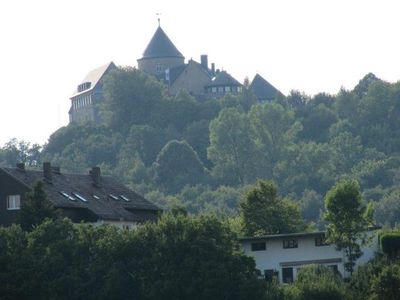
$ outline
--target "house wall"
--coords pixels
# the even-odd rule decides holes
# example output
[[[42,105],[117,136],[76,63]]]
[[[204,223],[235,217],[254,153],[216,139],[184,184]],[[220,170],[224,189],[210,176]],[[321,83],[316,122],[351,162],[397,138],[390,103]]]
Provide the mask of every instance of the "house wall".
[[[184,64],[184,58],[170,57],[166,57],[162,58],[143,58],[138,60],[138,69],[152,75],[155,75],[164,74],[166,69],[182,65]]]
[[[327,266],[331,266],[336,265],[338,270],[342,276],[346,277],[350,275],[344,269],[345,257],[343,251],[337,251],[334,245],[318,246],[315,245],[315,236],[296,237],[298,244],[298,248],[291,248],[287,249],[283,248],[283,240],[286,238],[246,241],[242,241],[242,247],[245,253],[255,259],[256,267],[264,274],[264,270],[275,270],[279,272],[278,276],[281,283],[283,281],[282,274],[282,269],[288,267],[292,267],[294,280],[296,279],[298,270],[302,266],[314,263],[318,263]],[[378,249],[377,234],[376,234],[370,245],[362,248],[364,254],[356,263],[357,266],[362,264],[373,258]],[[251,244],[255,242],[261,242],[266,241],[266,250],[256,251],[251,251]]]
[[[185,90],[191,94],[196,96],[197,95],[201,95],[205,94],[205,85],[209,83],[210,79],[209,75],[204,71],[202,66],[196,63],[190,61],[185,69],[170,87],[170,91],[173,95],[177,94],[181,90]]]
[[[0,169],[0,225],[5,226],[9,226],[16,222],[16,220],[19,210],[7,210],[7,195],[21,195],[21,206],[24,200],[25,194],[30,190],[26,186],[19,182],[14,179],[5,172]]]

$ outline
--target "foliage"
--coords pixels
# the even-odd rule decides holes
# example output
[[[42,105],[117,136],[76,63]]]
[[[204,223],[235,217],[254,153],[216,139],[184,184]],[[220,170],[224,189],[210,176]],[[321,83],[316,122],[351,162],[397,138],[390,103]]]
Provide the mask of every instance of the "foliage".
[[[352,178],[359,182],[366,200],[375,202],[377,222],[393,226],[400,221],[395,191],[400,185],[400,100],[400,83],[389,83],[379,79],[374,74],[367,74],[353,90],[342,89],[335,95],[320,93],[312,97],[298,91],[293,91],[286,97],[279,95],[276,100],[268,103],[257,103],[248,83],[244,85],[243,92],[236,95],[229,94],[220,99],[196,99],[184,91],[172,96],[168,95],[166,87],[160,82],[134,68],[119,68],[108,75],[103,86],[105,99],[100,108],[103,123],[70,124],[55,131],[41,152],[39,146],[17,141],[12,141],[0,149],[0,165],[12,166],[21,161],[32,167],[39,161],[49,161],[69,172],[83,172],[94,165],[104,166],[107,173],[117,177],[125,183],[146,193],[159,190],[165,197],[160,200],[167,207],[175,201],[163,201],[168,197],[179,197],[182,202],[187,202],[187,209],[195,213],[203,211],[217,211],[222,207],[231,214],[238,210],[237,206],[223,205],[212,195],[221,185],[241,192],[244,186],[255,183],[257,179],[274,180],[279,186],[281,195],[300,201],[302,212],[308,221],[322,225],[319,202],[313,199],[318,208],[306,204],[304,196],[307,191],[313,191],[322,196],[341,178]],[[161,182],[154,169],[156,159],[166,144],[173,140],[186,141],[207,170],[207,181],[201,176],[187,180],[180,175]],[[186,201],[180,196],[187,185],[192,186],[205,185],[199,205],[191,198]],[[168,163],[174,169],[182,171],[180,157],[176,157]],[[227,197],[226,201],[231,201],[232,197]]]
[[[248,236],[274,234],[288,233],[301,231],[304,227],[299,208],[294,202],[288,199],[283,199],[278,196],[277,187],[273,182],[260,180],[252,189],[248,191],[240,205],[240,210],[243,221],[245,234]]]
[[[154,164],[155,176],[156,176],[155,181],[163,186],[166,190],[175,192],[178,191],[187,184],[191,185],[204,182],[206,179],[207,172],[204,166],[200,160],[197,154],[189,144],[185,141],[172,140],[165,145],[158,155]]]
[[[40,224],[46,219],[56,219],[58,215],[56,210],[48,199],[43,189],[43,182],[39,181],[33,186],[33,190],[27,193],[23,202],[20,210],[18,216],[18,223],[21,224],[22,229],[26,231],[31,231],[35,226]]]
[[[2,299],[142,299],[148,300],[165,299],[264,299],[263,283],[257,279],[254,261],[238,251],[234,236],[229,227],[212,216],[202,216],[191,218],[181,212],[163,216],[158,223],[150,223],[131,231],[121,230],[112,226],[73,225],[69,220],[46,220],[28,233],[23,231],[19,226],[0,228],[0,293]]]
[[[382,299],[387,300],[395,300],[399,298],[400,284],[400,265],[398,264],[391,265],[385,266],[378,276],[372,281],[372,294],[370,297],[371,300],[378,300]]]
[[[326,211],[325,218],[329,223],[327,226],[327,241],[335,244],[338,250],[344,250],[347,260],[345,264],[346,270],[352,273],[354,269],[355,262],[362,254],[360,246],[367,243],[366,230],[371,221],[371,213],[362,202],[359,186],[356,181],[344,180],[336,184],[326,195],[325,200]]]
[[[29,142],[22,140],[18,140],[14,138],[6,143],[2,149],[0,149],[0,165],[7,166],[14,166],[18,163],[23,163],[27,166],[33,167],[37,165],[40,159],[40,153],[42,148],[39,144],[35,144],[31,145]]]
[[[345,285],[341,277],[337,273],[322,265],[311,265],[303,267],[299,270],[297,278],[293,286],[287,288],[292,289],[290,298],[298,300],[336,300],[345,299]]]
[[[379,237],[380,239],[380,246],[382,251],[391,258],[399,258],[400,242],[400,231],[396,231],[382,232]]]

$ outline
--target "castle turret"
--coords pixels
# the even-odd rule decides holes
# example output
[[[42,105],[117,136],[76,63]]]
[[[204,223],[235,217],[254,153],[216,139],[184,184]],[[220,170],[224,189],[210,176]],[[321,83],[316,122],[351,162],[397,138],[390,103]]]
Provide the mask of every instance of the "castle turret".
[[[159,26],[156,31],[145,50],[142,58],[138,59],[138,68],[146,73],[151,74],[156,76],[165,73],[165,70],[182,65],[184,65],[184,57],[171,41],[161,27]]]

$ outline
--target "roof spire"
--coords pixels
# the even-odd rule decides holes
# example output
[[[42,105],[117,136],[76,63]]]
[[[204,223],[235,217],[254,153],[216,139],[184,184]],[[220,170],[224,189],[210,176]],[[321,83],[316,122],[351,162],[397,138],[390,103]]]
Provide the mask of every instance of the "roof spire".
[[[158,18],[157,17],[158,23],[159,28],[160,26],[160,19],[161,13],[156,13],[156,14]]]

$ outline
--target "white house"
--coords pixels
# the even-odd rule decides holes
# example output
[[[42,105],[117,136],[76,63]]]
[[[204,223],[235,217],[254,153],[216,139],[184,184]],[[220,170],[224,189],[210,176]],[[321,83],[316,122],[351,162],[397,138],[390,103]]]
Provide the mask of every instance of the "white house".
[[[292,282],[296,279],[298,270],[303,266],[311,264],[320,264],[331,268],[338,272],[345,277],[350,276],[343,267],[346,259],[343,251],[336,250],[335,245],[325,243],[325,231],[318,231],[320,232],[270,235],[256,237],[249,237],[241,238],[240,241],[244,252],[255,259],[257,269],[259,269],[266,278],[277,277],[281,283],[288,283]],[[356,267],[370,260],[379,249],[377,230],[368,231],[372,238],[369,244],[362,248],[363,256],[356,261]]]

